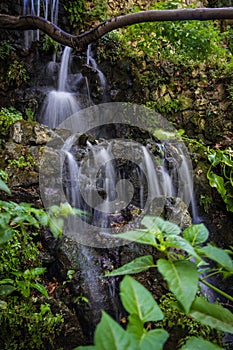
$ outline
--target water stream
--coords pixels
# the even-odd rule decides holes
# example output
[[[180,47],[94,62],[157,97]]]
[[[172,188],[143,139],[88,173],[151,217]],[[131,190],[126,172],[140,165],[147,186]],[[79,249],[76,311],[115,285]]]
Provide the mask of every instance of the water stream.
[[[58,16],[59,0],[24,0],[23,7],[23,15],[28,15],[39,16],[51,21],[52,23],[57,24]],[[41,39],[40,38],[40,34],[39,30],[27,30],[29,31],[25,31],[25,49],[29,49],[33,41]]]
[[[187,204],[191,198],[193,216],[194,220],[198,219],[195,202],[193,195],[191,172],[182,149],[177,146],[180,163],[170,162],[168,145],[161,143],[157,144],[158,153],[154,154],[143,144],[137,144],[136,149],[130,149],[130,145],[125,144],[123,150],[131,154],[131,159],[139,159],[136,164],[127,160],[122,166],[121,159],[116,160],[114,156],[114,141],[106,141],[100,140],[97,144],[87,143],[85,149],[80,151],[82,155],[88,154],[89,163],[83,168],[84,157],[77,157],[77,145],[74,140],[76,136],[72,135],[66,141],[60,151],[60,155],[63,159],[63,187],[67,201],[73,206],[88,213],[87,220],[99,229],[100,234],[117,222],[127,220],[123,212],[128,210],[131,216],[130,210],[134,208],[142,212],[145,208],[147,201],[151,202],[156,198],[174,197],[180,196]],[[65,46],[59,65],[59,70],[55,86],[48,90],[41,112],[41,118],[43,123],[52,129],[54,129],[70,116],[84,107],[79,97],[84,91],[75,90],[69,85],[72,78],[69,67],[72,62],[72,50]],[[118,321],[121,316],[119,309],[119,297],[115,295],[118,287],[115,278],[105,282],[99,277],[103,272],[96,259],[93,255],[93,249],[84,245],[80,244],[78,254],[82,257],[80,263],[85,289],[91,304],[89,312],[95,321],[92,325],[89,336],[92,337],[95,324],[99,317],[100,309],[112,310],[113,315]],[[106,92],[107,86],[105,77],[98,67],[93,54],[90,44],[87,49],[86,64],[97,77],[102,91],[102,103],[106,98]],[[49,13],[54,22],[57,20],[58,1],[42,1],[45,18],[49,18]],[[83,81],[86,86],[86,99],[92,106],[91,89],[88,78],[80,72],[76,72],[75,80],[78,76],[78,82]],[[31,13],[39,9],[39,1],[35,7],[34,1],[30,2]],[[28,34],[26,47],[30,45],[29,41],[36,39]],[[52,73],[55,62],[53,61],[49,65]],[[77,311],[82,319],[82,311],[80,307]],[[28,1],[25,1],[25,12],[28,7]],[[102,295],[108,294],[103,301]],[[84,328],[89,326],[84,321]],[[128,170],[124,170],[124,164]],[[88,336],[89,330],[85,330]],[[178,187],[184,189],[179,191]]]

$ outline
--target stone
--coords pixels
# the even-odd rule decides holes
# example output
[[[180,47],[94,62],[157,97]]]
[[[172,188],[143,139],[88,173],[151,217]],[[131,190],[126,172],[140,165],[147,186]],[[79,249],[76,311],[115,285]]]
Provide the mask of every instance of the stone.
[[[31,122],[23,120],[20,120],[13,124],[10,129],[10,140],[19,144],[26,145],[32,144],[37,145],[42,145],[47,143],[51,138],[51,132],[48,127],[36,122]]]

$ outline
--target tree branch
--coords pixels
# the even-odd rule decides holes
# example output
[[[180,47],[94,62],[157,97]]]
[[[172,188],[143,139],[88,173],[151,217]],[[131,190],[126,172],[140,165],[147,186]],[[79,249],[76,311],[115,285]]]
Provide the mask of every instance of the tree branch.
[[[52,23],[40,17],[32,16],[18,16],[18,17],[2,14],[0,14],[0,29],[11,30],[20,30],[39,29],[48,35],[53,39],[63,45],[71,47],[78,51],[84,50],[91,43],[97,40],[106,34],[116,29],[128,26],[133,24],[146,22],[169,21],[194,20],[200,20],[233,19],[233,7],[229,8],[206,8],[188,9],[166,10],[155,10],[139,12],[124,15],[109,19],[101,23],[94,28],[77,36],[72,35],[64,31]]]

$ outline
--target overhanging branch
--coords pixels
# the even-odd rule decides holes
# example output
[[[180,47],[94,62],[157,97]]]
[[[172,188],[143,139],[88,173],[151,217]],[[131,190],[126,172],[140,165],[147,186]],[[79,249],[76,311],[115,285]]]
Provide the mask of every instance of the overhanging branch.
[[[116,29],[128,26],[133,24],[147,22],[170,21],[193,20],[199,20],[203,21],[208,20],[214,20],[233,19],[233,8],[199,8],[195,9],[160,10],[143,11],[120,16],[109,19],[101,23],[94,28],[77,36],[74,36],[64,31],[52,23],[40,17],[32,16],[16,16],[18,17],[2,14],[0,14],[0,29],[11,30],[20,30],[39,29],[48,35],[53,39],[63,45],[71,47],[78,51],[82,51],[91,43],[97,40],[106,34]]]

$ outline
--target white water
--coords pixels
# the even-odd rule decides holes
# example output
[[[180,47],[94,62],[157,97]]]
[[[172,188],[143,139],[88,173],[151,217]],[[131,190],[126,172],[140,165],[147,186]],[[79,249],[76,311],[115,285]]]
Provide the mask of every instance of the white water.
[[[91,67],[97,72],[100,84],[103,90],[103,92],[105,92],[106,86],[106,79],[104,75],[101,70],[99,70],[98,66],[94,58],[93,59],[93,54],[91,48],[91,44],[89,44],[87,50],[87,65],[93,66]]]
[[[161,195],[160,185],[159,180],[157,174],[155,170],[154,163],[148,151],[145,146],[142,146],[143,156],[144,154],[143,163],[144,172],[147,178],[149,194],[150,194],[150,200],[151,200]]]
[[[66,46],[63,52],[60,69],[58,80],[58,91],[67,91],[67,81],[68,73],[69,63],[71,52],[71,48]]]
[[[67,86],[68,70],[71,51],[71,48],[67,47],[64,50],[62,57],[58,79],[58,90],[53,90],[48,93],[43,104],[41,114],[43,123],[49,127],[53,129],[55,128],[70,116],[80,110],[80,107],[76,97],[75,97],[73,93],[67,91]]]
[[[46,20],[49,19],[49,13],[50,15],[50,21],[55,24],[57,24],[58,16],[59,0],[24,0],[23,7],[23,15],[27,15],[40,16],[46,19]],[[40,38],[40,34],[39,30],[34,31],[32,30],[28,30],[30,31],[25,31],[25,49],[29,49],[33,41],[41,39]]]

